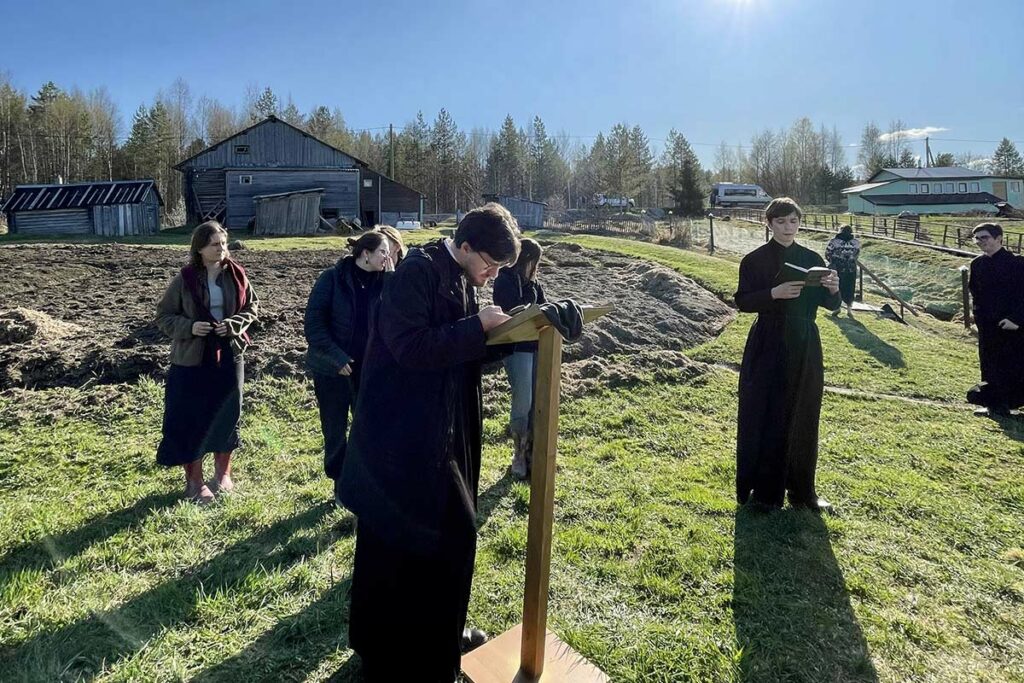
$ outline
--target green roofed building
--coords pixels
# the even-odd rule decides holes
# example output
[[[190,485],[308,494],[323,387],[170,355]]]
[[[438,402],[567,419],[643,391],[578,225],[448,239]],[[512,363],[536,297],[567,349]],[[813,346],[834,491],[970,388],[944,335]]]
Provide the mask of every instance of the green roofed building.
[[[865,183],[842,190],[848,201],[848,210],[852,213],[886,215],[894,215],[905,211],[921,214],[953,214],[980,211],[994,214],[998,212],[997,205],[1005,202],[1016,208],[1024,208],[1024,178],[1009,176],[996,176],[961,167],[941,167],[937,168],[887,168],[878,171]]]

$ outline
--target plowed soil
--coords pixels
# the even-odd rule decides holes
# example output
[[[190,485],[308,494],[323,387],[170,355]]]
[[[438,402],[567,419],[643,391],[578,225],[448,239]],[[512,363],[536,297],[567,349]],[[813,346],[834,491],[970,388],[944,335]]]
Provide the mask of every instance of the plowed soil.
[[[156,303],[183,262],[185,251],[173,248],[123,245],[32,245],[0,246],[0,376],[0,390],[130,382],[142,376],[162,377],[166,371],[169,342],[154,325]],[[644,373],[667,371],[687,373],[697,366],[680,352],[717,335],[733,317],[735,311],[692,281],[660,266],[560,243],[546,248],[539,276],[549,299],[572,298],[584,304],[613,304],[616,311],[588,327],[580,341],[565,346],[566,387],[569,392],[626,382]],[[317,274],[336,261],[340,253],[321,250],[267,251],[242,250],[234,256],[244,264],[262,301],[259,321],[250,330],[255,343],[247,353],[246,377],[301,375],[305,344],[302,332],[303,308]],[[485,288],[480,299],[489,302],[490,292]]]

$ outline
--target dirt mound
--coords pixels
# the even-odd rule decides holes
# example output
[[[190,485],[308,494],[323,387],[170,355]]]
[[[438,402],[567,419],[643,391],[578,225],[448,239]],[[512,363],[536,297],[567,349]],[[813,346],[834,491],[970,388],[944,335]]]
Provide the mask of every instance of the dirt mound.
[[[25,308],[16,308],[12,310],[0,310],[0,345],[21,344],[31,342],[42,344],[62,339],[81,332],[82,328],[76,325],[59,321],[44,313]]]
[[[156,303],[186,258],[185,249],[107,244],[103,245],[15,245],[0,247],[0,300],[11,308],[0,312],[0,390],[16,387],[40,388],[135,381],[139,376],[164,377],[170,341],[154,326]],[[540,274],[548,299],[573,298],[585,304],[613,304],[615,311],[587,328],[580,342],[565,345],[566,391],[571,394],[599,387],[643,381],[659,372],[676,372],[681,378],[695,366],[678,352],[716,336],[734,316],[732,309],[688,279],[660,266],[564,244],[546,246]],[[247,377],[302,375],[305,346],[301,323],[306,300],[317,275],[341,256],[338,251],[308,250],[281,251],[245,250],[234,255],[247,269],[261,300],[259,320],[250,331],[255,342],[247,354]],[[492,295],[485,289],[479,298],[488,303]]]

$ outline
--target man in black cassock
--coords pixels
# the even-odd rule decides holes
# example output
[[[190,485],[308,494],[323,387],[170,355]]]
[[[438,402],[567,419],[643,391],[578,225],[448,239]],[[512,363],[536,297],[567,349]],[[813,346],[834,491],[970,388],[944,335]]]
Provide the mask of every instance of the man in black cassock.
[[[981,223],[972,230],[976,242],[983,253],[971,262],[969,283],[973,313],[978,331],[981,375],[982,383],[968,392],[968,400],[984,407],[975,411],[978,415],[1005,414],[1024,403],[1024,333],[1020,330],[1024,322],[1024,258],[1011,254],[1003,245],[1003,229],[997,223]]]
[[[474,291],[519,255],[518,226],[508,210],[495,203],[468,212],[453,236],[410,251],[387,282],[371,326],[359,396],[340,484],[340,501],[359,517],[352,583],[349,634],[350,646],[360,655],[366,680],[392,683],[409,681],[450,683],[458,677],[463,637],[478,636],[465,629],[476,547],[476,510],[481,454],[482,416],[481,366],[488,356],[485,333],[509,318],[497,306],[478,307]]]
[[[815,486],[819,418],[824,384],[822,350],[815,318],[819,305],[835,311],[840,305],[837,273],[831,270],[821,281],[821,286],[805,285],[803,269],[825,266],[822,256],[794,242],[802,214],[798,205],[788,197],[773,200],[766,209],[766,219],[773,234],[772,240],[742,258],[735,301],[740,311],[759,313],[747,339],[740,372],[737,447],[736,498],[741,505],[750,500],[768,507],[782,507],[787,489],[791,505],[819,510],[831,505],[817,494]]]

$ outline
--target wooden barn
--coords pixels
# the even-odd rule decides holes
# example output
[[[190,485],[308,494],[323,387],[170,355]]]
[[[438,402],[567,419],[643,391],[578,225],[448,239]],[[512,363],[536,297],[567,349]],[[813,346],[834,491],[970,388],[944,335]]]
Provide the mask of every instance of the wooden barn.
[[[483,194],[483,199],[488,202],[496,202],[504,206],[511,212],[518,222],[520,229],[539,229],[544,227],[544,213],[547,206],[546,203],[513,196],[496,194]]]
[[[312,188],[307,190],[259,196],[253,198],[256,206],[256,213],[253,233],[257,235],[314,235],[320,226],[320,214],[324,188]]]
[[[361,187],[360,191],[361,213],[360,218],[362,225],[367,227],[378,224],[396,225],[398,221],[422,221],[424,195],[394,180],[367,167],[362,167],[361,172]]]
[[[214,218],[234,229],[244,229],[255,223],[257,208],[256,198],[293,193],[303,193],[301,204],[306,207],[311,200],[306,191],[321,189],[319,212],[326,219],[343,218],[367,223],[367,216],[362,209],[364,203],[371,203],[372,223],[392,214],[410,213],[409,192],[416,196],[417,220],[419,209],[419,194],[369,169],[366,163],[273,116],[255,124],[177,164],[174,168],[184,174],[184,191],[188,224],[194,224]],[[264,234],[298,234],[294,229]]]
[[[163,202],[153,180],[120,180],[61,184],[33,185],[19,185],[0,209],[6,214],[9,232],[13,234],[32,235],[74,235],[133,236],[158,234],[160,224],[160,208]]]

